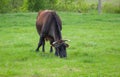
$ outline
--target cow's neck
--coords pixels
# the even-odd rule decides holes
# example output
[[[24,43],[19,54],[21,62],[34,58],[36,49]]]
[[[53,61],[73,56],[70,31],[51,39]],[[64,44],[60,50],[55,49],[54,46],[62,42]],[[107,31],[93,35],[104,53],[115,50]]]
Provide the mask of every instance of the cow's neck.
[[[54,37],[54,41],[58,41],[63,39],[61,38],[56,37],[55,39]]]

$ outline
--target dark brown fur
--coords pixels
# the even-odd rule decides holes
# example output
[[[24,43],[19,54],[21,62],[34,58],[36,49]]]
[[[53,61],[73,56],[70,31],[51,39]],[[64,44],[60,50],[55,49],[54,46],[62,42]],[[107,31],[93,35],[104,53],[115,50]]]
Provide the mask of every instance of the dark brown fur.
[[[62,41],[62,37],[61,33],[62,27],[62,23],[60,18],[56,13],[55,11],[49,10],[43,10],[45,11],[40,11],[38,14],[36,22],[36,27],[37,31],[40,36],[40,38],[37,49],[35,50],[38,51],[39,51],[39,47],[42,45],[43,46],[42,51],[46,51],[44,50],[45,40],[49,40],[51,45],[50,51],[52,52],[53,48],[52,50],[52,46],[54,46],[56,50],[56,53],[54,54],[58,55],[61,53],[57,52],[57,50],[63,52],[60,50],[62,49],[58,50],[58,48],[56,48],[53,44],[53,42],[58,41]]]

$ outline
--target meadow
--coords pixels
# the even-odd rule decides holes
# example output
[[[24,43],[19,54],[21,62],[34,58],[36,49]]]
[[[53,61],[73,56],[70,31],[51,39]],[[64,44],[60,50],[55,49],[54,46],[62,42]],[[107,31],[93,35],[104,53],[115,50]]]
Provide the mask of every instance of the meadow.
[[[58,13],[61,18],[63,23],[63,27],[62,32],[63,39],[68,39],[72,41],[68,42],[66,42],[70,45],[67,51],[67,58],[63,58],[57,57],[52,53],[49,52],[49,42],[46,43],[46,49],[45,53],[41,52],[41,48],[40,47],[40,52],[36,53],[35,50],[37,46],[39,38],[35,27],[35,23],[37,14],[36,12],[34,13],[18,13],[4,14],[0,14],[0,77],[120,77],[120,14],[102,14],[100,15],[88,13],[80,13],[62,12],[58,12]]]

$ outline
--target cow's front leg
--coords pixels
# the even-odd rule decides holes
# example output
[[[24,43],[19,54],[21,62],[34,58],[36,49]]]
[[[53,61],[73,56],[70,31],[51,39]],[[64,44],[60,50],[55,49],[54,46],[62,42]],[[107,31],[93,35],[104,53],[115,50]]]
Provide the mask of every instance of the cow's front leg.
[[[53,51],[53,49],[51,45],[50,47],[50,53],[54,52]]]
[[[59,56],[59,53],[57,48],[55,48],[55,55],[58,56]]]
[[[53,40],[51,40],[50,43],[51,47],[50,45],[50,53],[54,51],[53,50],[52,46]]]

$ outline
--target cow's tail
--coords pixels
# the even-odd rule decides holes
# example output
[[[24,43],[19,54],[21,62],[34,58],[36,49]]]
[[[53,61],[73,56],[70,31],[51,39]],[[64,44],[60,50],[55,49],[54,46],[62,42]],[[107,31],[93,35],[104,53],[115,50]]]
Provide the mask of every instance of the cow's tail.
[[[62,28],[62,24],[60,19],[58,15],[57,16],[56,12],[52,12],[53,18],[55,20],[56,26],[56,30],[58,34],[56,35],[59,35],[59,38],[62,38],[61,32]]]
[[[55,13],[57,12],[52,12],[53,17],[55,18],[56,22],[59,27],[60,30],[62,30],[62,23],[59,16]]]

